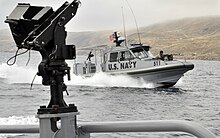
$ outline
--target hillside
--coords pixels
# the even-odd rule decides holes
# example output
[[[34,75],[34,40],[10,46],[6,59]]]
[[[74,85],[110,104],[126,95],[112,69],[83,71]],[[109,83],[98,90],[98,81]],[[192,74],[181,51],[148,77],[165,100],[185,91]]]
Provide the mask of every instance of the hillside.
[[[152,25],[150,26],[139,28],[141,36],[141,42],[150,45],[154,54],[157,55],[161,49],[166,53],[174,53],[177,58],[196,59],[216,60],[220,60],[220,17],[201,17],[197,18],[187,18],[179,20],[169,21]],[[81,47],[85,47],[97,45],[107,44],[111,44],[108,38],[112,31],[101,31],[97,32],[68,32],[67,44],[76,44],[77,48]],[[3,29],[5,30],[0,30],[0,51],[15,51],[15,45],[12,39],[8,29]],[[127,31],[129,41],[133,42],[138,40],[137,35],[135,29]]]
[[[141,31],[142,42],[153,46],[152,52],[153,51],[157,53],[159,50],[163,50],[168,53],[174,53],[188,59],[199,59],[216,60],[220,60],[220,17],[202,17],[200,18],[190,18],[162,23],[146,27],[140,29]],[[133,34],[130,38],[137,40],[137,39]]]

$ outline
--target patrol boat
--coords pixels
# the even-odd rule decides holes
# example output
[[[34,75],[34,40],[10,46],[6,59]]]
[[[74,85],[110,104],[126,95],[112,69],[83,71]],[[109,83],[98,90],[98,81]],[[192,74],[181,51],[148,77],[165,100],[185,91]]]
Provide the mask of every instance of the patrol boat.
[[[128,46],[122,46],[121,43],[126,39],[122,37],[116,32],[112,36],[115,40],[116,46],[112,48],[103,51],[103,54],[100,66],[101,67],[100,71],[112,75],[128,75],[132,77],[140,79],[147,83],[152,83],[156,87],[170,87],[176,84],[179,79],[188,71],[194,69],[194,64],[184,61],[173,60],[173,55],[163,54],[163,51],[160,51],[160,57],[155,57],[150,51],[151,46],[140,44],[132,44]],[[86,62],[80,63],[76,63],[74,66],[74,73],[77,75],[87,76],[91,76],[97,72],[97,64],[92,62],[91,59],[94,55],[90,52]]]

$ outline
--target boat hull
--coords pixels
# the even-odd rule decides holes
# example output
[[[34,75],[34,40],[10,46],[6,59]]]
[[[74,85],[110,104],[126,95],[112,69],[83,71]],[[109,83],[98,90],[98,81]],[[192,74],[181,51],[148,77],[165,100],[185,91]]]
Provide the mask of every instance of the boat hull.
[[[160,66],[152,68],[128,71],[129,72],[119,72],[109,73],[114,75],[119,74],[126,74],[130,76],[135,78],[139,78],[143,80],[147,83],[151,83],[155,86],[153,87],[170,87],[176,84],[179,79],[188,71],[193,69],[194,67],[194,65],[190,63],[183,63],[185,64],[170,65]]]

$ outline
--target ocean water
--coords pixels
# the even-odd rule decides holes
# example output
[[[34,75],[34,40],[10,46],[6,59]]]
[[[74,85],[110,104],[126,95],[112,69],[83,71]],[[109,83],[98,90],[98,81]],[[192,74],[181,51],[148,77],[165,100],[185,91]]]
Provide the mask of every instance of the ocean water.
[[[166,89],[158,89],[152,88],[152,84],[148,83],[142,83],[141,81],[130,78],[126,76],[107,76],[104,74],[98,74],[91,78],[85,79],[72,75],[72,80],[66,83],[68,86],[69,97],[64,92],[64,96],[67,103],[73,103],[77,106],[80,113],[78,116],[78,122],[103,121],[115,121],[150,120],[189,120],[197,123],[203,126],[212,132],[218,137],[220,137],[220,61],[208,61],[195,60],[189,61],[195,64],[194,70],[187,72],[178,82],[174,87]],[[38,108],[42,105],[47,105],[50,98],[49,92],[49,87],[41,85],[41,77],[36,77],[31,91],[30,88],[30,84],[37,71],[37,67],[41,60],[41,58],[38,53],[32,53],[29,64],[26,67],[26,63],[28,59],[28,54],[17,58],[16,64],[12,66],[7,66],[6,61],[15,53],[0,52],[0,125],[38,124],[38,120],[35,116]],[[92,134],[92,137],[105,138],[190,138],[194,137],[185,133],[107,133],[105,134]],[[0,138],[36,138],[40,136],[37,134],[1,134]],[[68,61],[69,65],[73,65],[73,61]]]

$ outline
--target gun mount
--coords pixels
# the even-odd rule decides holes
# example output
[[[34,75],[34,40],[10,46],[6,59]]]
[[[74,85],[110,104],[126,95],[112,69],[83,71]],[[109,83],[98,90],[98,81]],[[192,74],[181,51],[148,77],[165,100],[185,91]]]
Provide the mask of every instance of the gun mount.
[[[66,40],[67,33],[65,30],[65,26],[75,15],[79,6],[80,2],[75,0],[72,3],[66,2],[59,8],[55,11],[53,11],[52,7],[48,7],[32,6],[29,4],[20,3],[12,12],[6,19],[5,22],[9,24],[11,31],[13,37],[18,49],[22,49],[33,50],[40,52],[42,60],[38,67],[38,72],[37,74],[43,78],[42,83],[43,85],[50,86],[51,99],[47,107],[42,105],[38,111],[38,115],[41,120],[46,118],[39,115],[47,115],[46,119],[50,121],[51,130],[54,132],[58,130],[56,123],[60,118],[62,123],[62,114],[69,113],[77,114],[77,107],[73,104],[67,105],[63,97],[63,92],[67,91],[67,87],[64,83],[64,76],[67,75],[70,81],[70,68],[65,61],[67,59],[75,59],[75,45],[66,45],[65,38]],[[41,130],[43,131],[48,130],[48,124],[43,123]],[[70,118],[64,117],[64,120],[68,120]]]
[[[75,59],[75,45],[66,45],[65,40],[67,34],[65,30],[65,26],[75,15],[78,9],[79,1],[74,0],[72,3],[65,2],[60,8],[55,11],[50,7],[46,7],[32,6],[29,4],[19,4],[7,18],[5,22],[9,24],[12,34],[16,44],[19,49],[23,48],[25,49],[39,51],[42,57],[42,61],[38,68],[38,75],[43,77],[42,85],[50,85],[51,93],[51,99],[49,104],[47,108],[52,108],[53,105],[61,107],[66,107],[67,105],[63,99],[63,91],[66,91],[66,85],[64,84],[63,77],[67,74],[70,81],[70,67],[66,64],[65,59]],[[60,112],[65,112],[64,110]],[[41,113],[41,111],[38,112]]]

